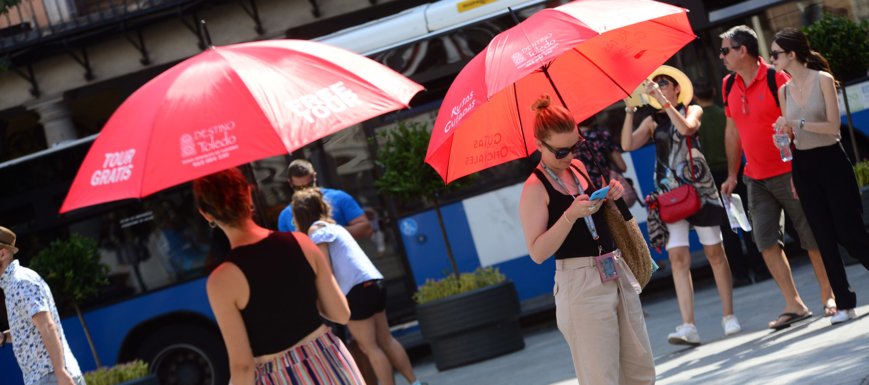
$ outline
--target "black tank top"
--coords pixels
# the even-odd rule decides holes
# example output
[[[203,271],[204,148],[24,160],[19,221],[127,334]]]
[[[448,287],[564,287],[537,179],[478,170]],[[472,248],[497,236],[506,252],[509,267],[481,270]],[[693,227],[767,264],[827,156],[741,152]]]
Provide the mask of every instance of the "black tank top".
[[[599,242],[604,254],[614,251],[616,248],[605,222],[603,211],[607,208],[602,208],[592,215],[599,237],[598,242],[593,239],[589,230],[583,219],[578,219],[560,247],[554,254],[555,259],[596,256],[599,254],[598,246]],[[534,173],[543,183],[549,196],[548,211],[549,215],[547,229],[551,228],[558,220],[565,220],[561,217],[570,206],[574,200],[572,196],[564,194],[555,189],[540,169],[535,167]],[[588,183],[589,189],[583,192],[589,196],[597,190],[585,174],[575,169],[575,166],[571,165],[572,171],[581,175]]]
[[[248,304],[241,312],[254,357],[281,352],[296,344],[323,324],[317,306],[318,297],[315,282],[315,274],[293,234],[289,232],[276,232],[256,243],[238,247],[229,251],[227,260],[240,268],[248,282],[250,293]]]

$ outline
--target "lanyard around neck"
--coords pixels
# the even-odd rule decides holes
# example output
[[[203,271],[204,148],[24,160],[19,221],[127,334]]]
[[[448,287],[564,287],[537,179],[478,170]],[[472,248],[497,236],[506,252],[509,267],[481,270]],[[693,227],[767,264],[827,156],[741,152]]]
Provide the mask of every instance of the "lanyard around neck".
[[[541,161],[541,164],[544,171],[570,195],[576,200],[576,195],[572,195],[563,182],[545,163],[546,162]],[[598,240],[599,238],[594,222],[591,216],[587,216],[583,218],[588,228],[591,235],[594,240]],[[579,195],[584,195],[584,190],[582,187],[578,177],[568,166],[568,168],[576,183],[577,189]]]

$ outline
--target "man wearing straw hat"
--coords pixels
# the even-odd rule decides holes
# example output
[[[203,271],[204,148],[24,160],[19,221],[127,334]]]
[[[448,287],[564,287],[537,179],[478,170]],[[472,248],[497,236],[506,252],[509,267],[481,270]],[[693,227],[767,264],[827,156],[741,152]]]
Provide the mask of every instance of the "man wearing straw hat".
[[[16,358],[23,373],[25,385],[85,385],[85,381],[66,340],[51,291],[45,281],[33,270],[20,266],[19,262],[14,256],[19,250],[15,247],[16,235],[5,227],[0,227],[0,288],[5,294],[5,301],[10,329],[0,334],[0,346],[13,345]]]

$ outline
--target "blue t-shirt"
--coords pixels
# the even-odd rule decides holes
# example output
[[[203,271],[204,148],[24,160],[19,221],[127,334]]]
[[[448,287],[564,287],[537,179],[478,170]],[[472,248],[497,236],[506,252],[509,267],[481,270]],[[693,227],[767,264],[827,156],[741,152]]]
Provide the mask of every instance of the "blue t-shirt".
[[[353,198],[344,191],[326,188],[320,188],[323,194],[325,201],[331,205],[332,209],[332,218],[339,225],[346,227],[350,221],[364,214],[364,212]],[[278,220],[278,230],[283,232],[296,230],[293,224],[293,217],[291,205],[288,205],[281,213]]]

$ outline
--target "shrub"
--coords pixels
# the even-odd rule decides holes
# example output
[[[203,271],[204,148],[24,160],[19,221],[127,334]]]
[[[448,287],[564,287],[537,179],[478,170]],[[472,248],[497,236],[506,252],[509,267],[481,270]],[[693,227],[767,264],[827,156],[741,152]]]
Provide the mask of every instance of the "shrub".
[[[827,12],[822,19],[802,29],[809,41],[811,48],[819,53],[827,59],[836,80],[843,82],[860,78],[865,76],[869,67],[869,23],[865,20],[858,24],[845,17],[833,17]]]
[[[458,278],[450,273],[447,277],[437,281],[429,279],[423,286],[418,287],[418,291],[413,297],[414,301],[420,304],[463,293],[504,282],[506,279],[505,275],[500,273],[498,269],[491,267],[484,268],[480,267],[472,273],[462,273]]]
[[[120,364],[110,368],[103,368],[90,372],[84,374],[85,382],[89,385],[113,385],[142,378],[148,375],[148,364],[139,360],[124,364]]]
[[[863,187],[869,185],[869,160],[865,160],[859,163],[854,166],[854,170],[857,181],[859,187]]]

